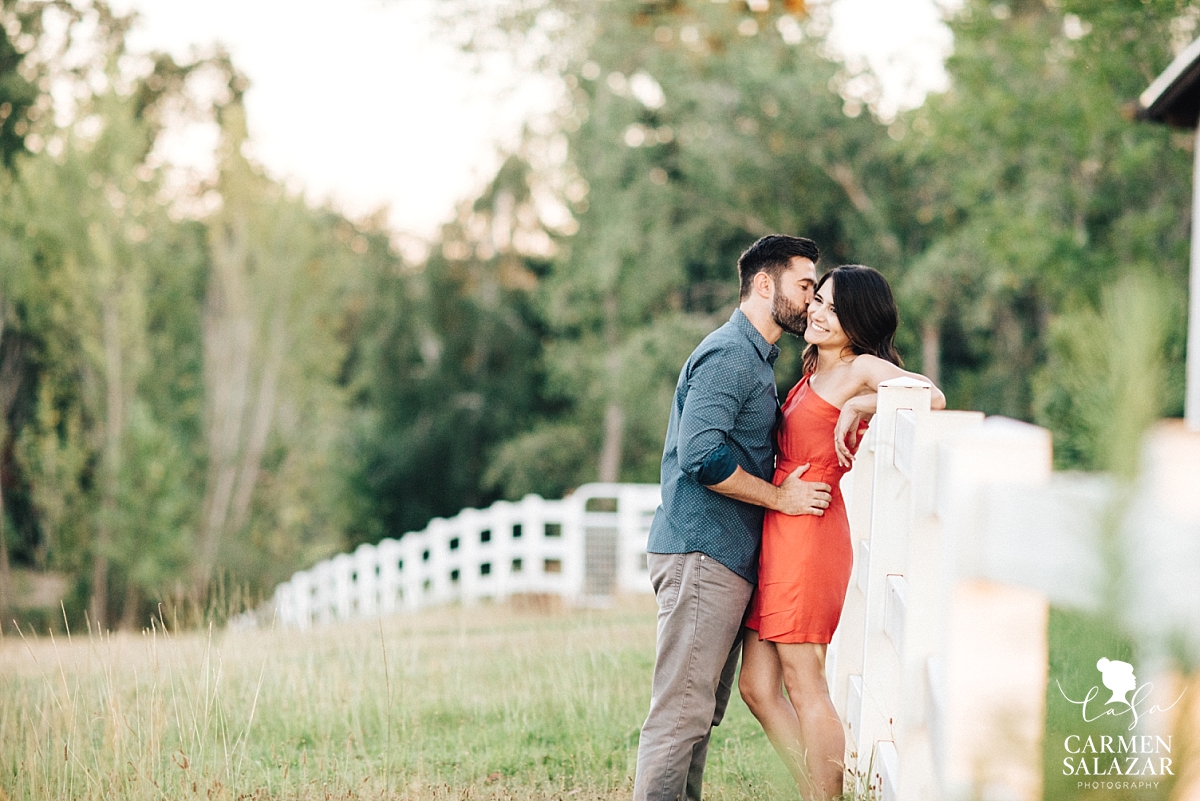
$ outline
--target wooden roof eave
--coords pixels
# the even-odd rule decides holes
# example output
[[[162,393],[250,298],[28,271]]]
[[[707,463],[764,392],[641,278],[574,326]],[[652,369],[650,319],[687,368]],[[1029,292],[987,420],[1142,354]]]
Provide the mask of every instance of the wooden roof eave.
[[[1163,123],[1180,128],[1196,128],[1200,117],[1200,38],[1198,38],[1176,57],[1173,61],[1151,84],[1138,99],[1137,118]]]

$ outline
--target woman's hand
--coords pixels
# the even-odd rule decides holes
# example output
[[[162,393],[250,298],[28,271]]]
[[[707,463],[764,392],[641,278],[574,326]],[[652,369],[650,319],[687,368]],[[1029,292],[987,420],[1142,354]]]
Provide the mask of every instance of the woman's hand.
[[[851,466],[855,457],[854,450],[857,449],[860,423],[871,419],[877,407],[877,393],[871,393],[853,397],[843,405],[834,431],[835,449],[839,463],[843,467]]]

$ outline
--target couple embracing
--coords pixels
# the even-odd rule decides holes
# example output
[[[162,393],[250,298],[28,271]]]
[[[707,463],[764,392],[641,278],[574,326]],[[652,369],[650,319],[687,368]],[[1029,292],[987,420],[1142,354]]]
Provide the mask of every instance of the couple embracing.
[[[729,321],[698,345],[681,372],[670,415],[662,464],[662,499],[649,533],[648,561],[659,610],[651,706],[639,743],[634,801],[698,801],[711,730],[723,717],[742,655],[739,691],[808,800],[834,798],[842,792],[844,735],[824,677],[825,652],[839,621],[852,566],[849,526],[839,484],[876,404],[879,383],[900,376],[924,378],[904,370],[892,343],[899,317],[889,286],[878,272],[859,265],[840,266],[817,279],[818,247],[809,239],[774,234],[758,240],[739,257],[740,301]],[[803,376],[780,407],[772,371],[783,332],[804,337]],[[944,407],[944,396],[934,387],[933,407]]]

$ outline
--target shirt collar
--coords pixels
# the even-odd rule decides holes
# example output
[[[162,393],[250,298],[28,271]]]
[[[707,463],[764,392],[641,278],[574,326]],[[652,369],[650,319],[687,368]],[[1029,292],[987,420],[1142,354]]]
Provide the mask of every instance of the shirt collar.
[[[748,338],[759,354],[769,365],[773,365],[780,352],[779,348],[775,345],[767,342],[755,326],[751,323],[746,315],[739,308],[735,308],[730,320],[740,332]]]

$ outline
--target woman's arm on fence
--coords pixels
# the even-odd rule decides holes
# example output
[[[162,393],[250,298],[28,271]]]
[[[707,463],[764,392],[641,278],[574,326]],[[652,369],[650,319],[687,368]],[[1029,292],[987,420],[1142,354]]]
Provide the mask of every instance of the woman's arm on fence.
[[[876,413],[879,385],[885,381],[901,377],[908,377],[928,383],[932,390],[931,409],[940,410],[945,408],[946,400],[943,392],[928,378],[920,374],[904,370],[891,362],[869,355],[860,355],[855,360],[854,367],[859,376],[864,393],[849,399],[843,406],[835,430],[835,448],[839,462],[842,466],[849,466],[854,461],[854,450],[857,444],[860,421],[868,420]]]

